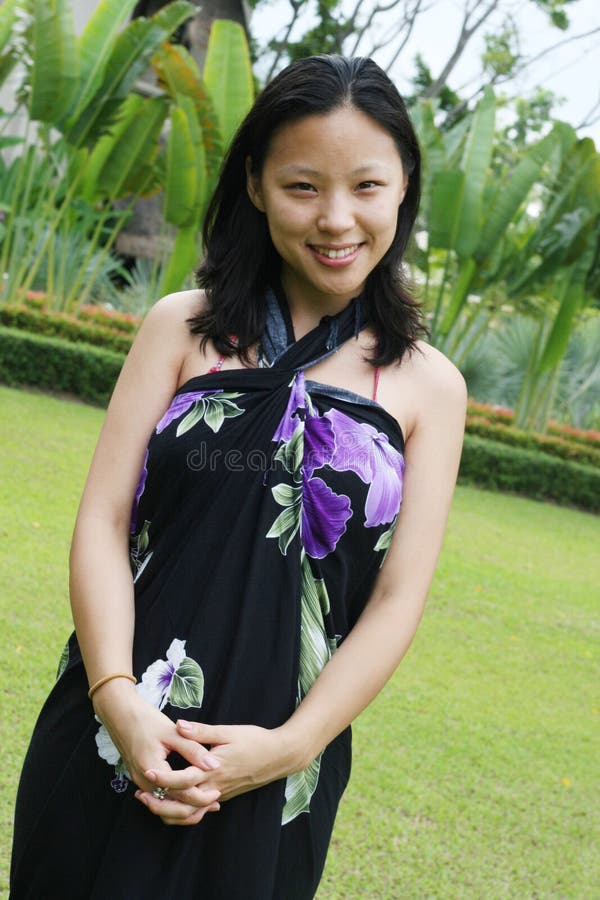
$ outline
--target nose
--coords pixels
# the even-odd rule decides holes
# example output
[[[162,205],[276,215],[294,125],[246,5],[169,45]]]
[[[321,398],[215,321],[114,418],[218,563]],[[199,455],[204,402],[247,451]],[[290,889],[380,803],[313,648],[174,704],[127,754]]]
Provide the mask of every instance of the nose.
[[[339,235],[351,230],[355,224],[355,220],[352,202],[352,198],[345,195],[340,192],[337,192],[332,194],[323,196],[318,216],[317,226],[322,233],[333,235]]]

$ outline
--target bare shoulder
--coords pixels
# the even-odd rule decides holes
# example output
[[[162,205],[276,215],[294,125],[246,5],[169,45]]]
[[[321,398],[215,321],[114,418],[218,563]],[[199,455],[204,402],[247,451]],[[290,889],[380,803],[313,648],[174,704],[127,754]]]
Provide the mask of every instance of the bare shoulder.
[[[455,402],[460,405],[466,401],[467,390],[465,380],[461,372],[443,353],[424,341],[418,341],[414,350],[409,358],[408,365],[412,372],[416,387],[425,393],[440,397],[446,402]]]
[[[414,349],[403,358],[401,364],[389,367],[392,390],[391,408],[396,401],[398,409],[398,417],[406,438],[414,431],[432,420],[460,430],[464,427],[464,418],[466,409],[467,391],[465,380],[458,368],[441,352],[424,341],[418,341]]]
[[[166,295],[154,303],[146,315],[144,321],[144,326],[146,330],[155,328],[159,329],[168,327],[178,330],[190,331],[186,320],[204,310],[207,300],[204,292],[199,290],[187,290]]]

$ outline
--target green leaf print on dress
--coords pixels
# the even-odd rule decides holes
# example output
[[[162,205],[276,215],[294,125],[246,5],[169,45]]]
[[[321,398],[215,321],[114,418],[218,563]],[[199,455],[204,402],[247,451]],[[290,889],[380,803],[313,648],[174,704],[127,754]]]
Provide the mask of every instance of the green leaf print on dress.
[[[166,659],[158,659],[146,669],[135,689],[153,707],[162,710],[167,703],[176,708],[201,708],[204,692],[204,676],[201,668],[197,662],[185,654],[185,641],[174,639],[167,650]],[[117,793],[123,793],[127,788],[131,776],[106,727],[101,723],[95,738],[99,756],[115,768],[115,777],[110,784]]]
[[[148,552],[150,541],[150,529],[151,523],[146,519],[143,525],[139,532],[131,534],[129,540],[129,554],[134,583],[136,582],[149,562],[153,554],[153,550]]]
[[[396,515],[389,528],[380,535],[373,549],[377,552],[380,551],[384,551],[380,564],[380,568],[382,566],[387,556],[387,554],[390,548],[398,517]]]
[[[70,653],[69,648],[69,642],[67,642],[64,647],[62,651],[57,670],[56,679],[57,680],[59,679],[66,669],[68,665]]]
[[[241,396],[241,393],[231,392],[226,392],[220,389],[210,389],[210,390],[186,392],[175,395],[170,405],[156,426],[156,433],[159,434],[175,420],[187,413],[177,426],[176,436],[179,437],[203,420],[214,433],[218,432],[225,419],[241,415],[245,411],[231,401]]]
[[[297,704],[298,706],[336,649],[336,640],[327,636],[325,625],[325,617],[330,613],[330,604],[324,580],[313,575],[309,558],[303,550],[301,554],[301,624]],[[322,753],[304,770],[287,777],[285,795],[286,802],[282,814],[282,825],[286,824],[300,814],[310,810],[310,802],[317,785]]]

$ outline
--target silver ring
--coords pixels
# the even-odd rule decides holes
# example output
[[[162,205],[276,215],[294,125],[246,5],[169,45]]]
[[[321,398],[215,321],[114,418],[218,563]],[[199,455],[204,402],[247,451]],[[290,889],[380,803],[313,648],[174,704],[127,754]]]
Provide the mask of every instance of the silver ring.
[[[153,797],[161,801],[165,799],[167,794],[167,789],[163,787],[156,787],[152,793]]]

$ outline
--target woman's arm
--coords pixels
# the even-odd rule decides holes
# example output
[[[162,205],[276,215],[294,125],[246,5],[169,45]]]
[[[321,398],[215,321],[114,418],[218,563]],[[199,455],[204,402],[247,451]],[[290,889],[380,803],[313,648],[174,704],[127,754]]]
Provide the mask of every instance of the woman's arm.
[[[406,653],[418,625],[440,551],[459,464],[466,407],[466,388],[461,374],[442,355],[430,349],[426,360],[419,364],[415,387],[419,412],[406,447],[404,497],[392,544],[363,614],[289,720],[279,728],[270,731],[250,726],[215,726],[178,722],[179,731],[213,747],[211,752],[222,764],[218,771],[209,775],[198,773],[198,781],[220,788],[223,800],[304,768],[375,698]],[[192,770],[162,777],[146,772],[149,780],[171,788],[178,799],[191,801],[186,824],[194,822]],[[140,798],[153,810],[157,803],[149,794],[140,794]],[[186,811],[183,805],[173,812],[173,819]]]
[[[134,597],[128,550],[131,509],[148,439],[176,390],[184,352],[190,341],[185,319],[191,312],[191,298],[187,293],[167,297],[155,304],[144,321],[125,362],[112,396],[91,465],[76,520],[70,556],[70,597],[77,636],[90,686],[106,675],[118,672],[131,673],[134,624]],[[99,687],[93,696],[94,709],[109,731],[137,783],[147,785],[142,773],[150,765],[167,767],[166,758],[170,749],[176,749],[191,761],[201,764],[203,752],[197,743],[183,740],[166,716],[149,706],[126,679],[115,679]]]

